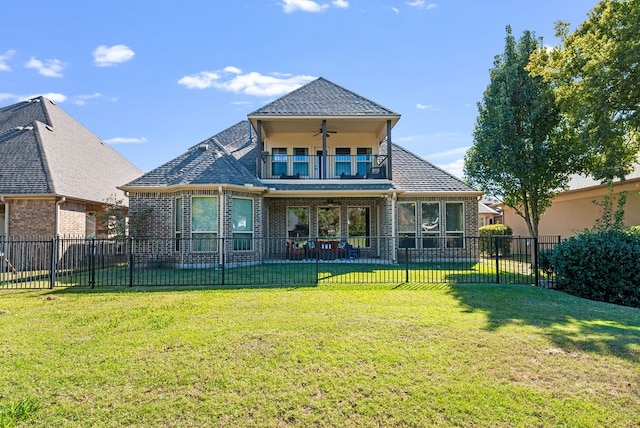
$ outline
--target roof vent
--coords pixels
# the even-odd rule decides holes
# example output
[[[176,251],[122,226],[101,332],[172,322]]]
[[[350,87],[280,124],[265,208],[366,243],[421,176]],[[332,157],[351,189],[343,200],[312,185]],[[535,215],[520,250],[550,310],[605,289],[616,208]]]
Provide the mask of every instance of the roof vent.
[[[205,151],[209,150],[209,144],[200,144],[202,145],[198,146],[199,149]]]

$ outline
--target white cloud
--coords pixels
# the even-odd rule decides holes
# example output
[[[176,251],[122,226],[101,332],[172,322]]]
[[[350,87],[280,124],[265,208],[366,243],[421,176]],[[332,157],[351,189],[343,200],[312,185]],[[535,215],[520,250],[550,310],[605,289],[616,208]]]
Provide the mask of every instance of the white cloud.
[[[213,84],[214,81],[220,78],[220,75],[217,73],[204,71],[197,74],[183,77],[179,79],[178,84],[185,86],[190,89],[203,89],[210,88]]]
[[[144,137],[117,137],[109,139],[104,141],[108,144],[140,144],[148,142],[148,140]]]
[[[7,93],[0,93],[0,101],[4,101],[4,100],[17,98],[15,95]]]
[[[345,0],[333,0],[332,3],[334,7],[341,8],[348,8],[349,6],[349,2]]]
[[[429,3],[427,4],[425,0],[417,0],[410,2],[405,2],[408,6],[417,8],[422,9],[426,9],[428,10],[437,8],[437,4],[433,3]]]
[[[5,53],[6,54],[0,55],[0,71],[11,71],[11,67],[7,64],[7,61],[17,52],[14,50],[10,50]]]
[[[107,67],[116,65],[130,60],[134,57],[135,53],[132,49],[125,45],[121,44],[109,47],[105,45],[98,46],[92,53],[94,60],[94,65],[101,67]]]
[[[48,77],[61,77],[63,76],[62,72],[67,65],[61,61],[57,59],[51,59],[42,61],[35,58],[36,57],[32,57],[25,65],[25,67],[37,70],[39,74]]]
[[[449,163],[437,165],[440,168],[444,170],[457,177],[462,179],[464,175],[464,159],[461,158]]]
[[[306,75],[294,76],[283,73],[273,73],[270,75],[263,75],[257,72],[242,73],[238,68],[231,66],[227,66],[222,72],[214,71],[204,71],[197,74],[183,77],[177,83],[191,89],[204,89],[212,87],[223,91],[255,96],[270,97],[284,95],[315,79],[315,77]]]
[[[416,103],[416,108],[423,110],[432,111],[439,111],[440,109],[440,108],[434,105],[425,105],[420,103]]]
[[[21,101],[23,101],[27,100],[41,96],[43,96],[56,103],[61,103],[67,100],[67,96],[64,95],[60,93],[37,93],[39,94],[35,94],[26,96],[20,96],[16,97]]]
[[[96,99],[102,97],[102,94],[95,92],[97,93],[86,95],[80,95],[76,97],[73,101],[73,103],[80,106],[84,106],[85,105],[87,100],[94,99]]]
[[[455,156],[464,156],[470,147],[457,147],[459,148],[455,148],[431,154],[428,155],[429,159],[436,158],[449,158]]]
[[[397,14],[399,14],[399,9],[395,7],[390,7],[391,10]]]
[[[283,0],[282,6],[285,13],[290,13],[298,11],[309,12],[320,12],[324,10],[330,6],[324,4],[320,4],[315,1],[311,0]]]

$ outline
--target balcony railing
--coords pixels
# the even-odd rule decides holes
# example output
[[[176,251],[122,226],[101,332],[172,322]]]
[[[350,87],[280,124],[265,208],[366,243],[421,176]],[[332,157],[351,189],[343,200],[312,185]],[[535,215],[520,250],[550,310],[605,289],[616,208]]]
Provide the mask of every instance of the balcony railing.
[[[263,153],[261,157],[260,170],[260,178],[265,179],[387,179],[387,155],[329,155],[325,157],[318,155],[286,155]]]

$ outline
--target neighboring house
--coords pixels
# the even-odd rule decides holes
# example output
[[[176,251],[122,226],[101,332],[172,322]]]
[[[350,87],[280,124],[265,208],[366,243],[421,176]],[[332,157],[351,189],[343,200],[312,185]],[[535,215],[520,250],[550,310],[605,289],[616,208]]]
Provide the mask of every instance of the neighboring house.
[[[568,190],[560,193],[554,198],[552,204],[545,212],[539,224],[539,236],[560,236],[564,238],[573,236],[577,233],[594,226],[597,219],[601,217],[602,208],[593,202],[596,201],[601,202],[603,198],[609,191],[609,186],[588,177],[575,175],[570,181]],[[624,221],[627,226],[640,225],[640,165],[636,164],[633,172],[626,176],[625,181],[614,181],[614,193],[627,192]],[[528,236],[529,232],[523,219],[515,213],[514,209],[503,205],[504,215],[504,222],[512,228],[514,235]]]
[[[141,171],[45,97],[38,97],[23,102],[0,108],[0,236],[29,237],[50,237],[58,235],[65,236],[86,237],[95,235],[100,215],[106,206],[105,201],[113,194],[120,200],[125,196],[116,186],[141,175]]]
[[[456,250],[466,245],[464,236],[477,236],[479,192],[457,178],[392,142],[391,132],[401,115],[324,79],[320,78],[249,114],[247,119],[190,148],[182,155],[120,188],[129,194],[131,217],[144,213],[151,216],[145,229],[137,234],[157,238],[180,238],[158,250],[159,256],[176,264],[187,264],[213,258],[219,248],[205,238],[227,238],[225,252],[239,261],[256,261],[284,255],[287,247],[300,249],[316,238],[326,242],[347,242],[360,247],[362,256],[395,258],[395,251],[388,251],[399,243],[390,237],[405,236],[404,245],[420,251],[441,250],[455,256]]]
[[[478,226],[481,227],[488,225],[502,223],[502,212],[498,205],[494,202],[486,200],[483,200],[478,203]]]

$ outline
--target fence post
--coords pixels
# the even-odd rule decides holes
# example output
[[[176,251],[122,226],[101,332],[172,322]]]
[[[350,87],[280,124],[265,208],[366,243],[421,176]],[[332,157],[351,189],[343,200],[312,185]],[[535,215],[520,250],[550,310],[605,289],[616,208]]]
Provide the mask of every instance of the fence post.
[[[318,246],[318,242],[317,238],[314,238],[314,248],[316,249],[315,266],[315,284],[317,285],[319,282],[319,264],[320,252]]]
[[[500,285],[500,279],[499,258],[499,252],[498,241],[499,237],[496,235],[494,238],[494,247],[496,258],[495,257],[496,267],[496,283]]]
[[[127,238],[129,243],[128,247],[129,255],[129,287],[133,287],[134,277],[134,245],[135,239],[134,241],[133,237],[130,236]]]
[[[220,257],[221,263],[221,285],[224,286],[225,284],[225,250],[224,252],[225,244],[225,238],[221,238],[221,240],[219,243],[219,250],[221,253]]]
[[[540,267],[539,258],[538,239],[537,235],[533,237],[534,249],[534,254],[533,254],[535,262],[534,269],[534,275],[535,287],[539,286],[539,271]]]
[[[95,288],[95,273],[96,267],[96,247],[95,238],[92,238],[90,244],[90,286],[91,288]]]
[[[49,288],[52,289],[54,288],[56,280],[57,254],[59,236],[60,235],[56,235],[56,237],[52,239],[51,244],[51,252],[50,269],[50,273],[49,277],[50,281]]]
[[[405,247],[405,283],[409,283],[409,249],[408,245],[406,246]]]

